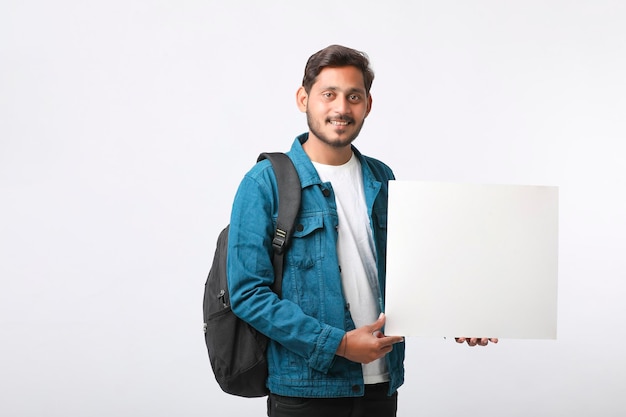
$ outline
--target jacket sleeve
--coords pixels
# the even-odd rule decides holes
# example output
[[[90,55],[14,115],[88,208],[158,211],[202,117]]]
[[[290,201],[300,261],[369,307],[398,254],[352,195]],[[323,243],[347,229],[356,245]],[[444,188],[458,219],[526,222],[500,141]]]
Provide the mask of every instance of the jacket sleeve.
[[[313,317],[306,315],[299,306],[291,301],[279,298],[271,289],[274,278],[272,259],[273,254],[271,244],[277,213],[277,193],[274,174],[268,162],[267,168],[254,170],[256,176],[249,173],[243,179],[236,194],[232,210],[228,244],[227,270],[232,309],[236,315],[253,326],[259,331],[305,359],[310,367],[321,372],[327,372],[335,358],[335,353],[346,331],[325,324]]]

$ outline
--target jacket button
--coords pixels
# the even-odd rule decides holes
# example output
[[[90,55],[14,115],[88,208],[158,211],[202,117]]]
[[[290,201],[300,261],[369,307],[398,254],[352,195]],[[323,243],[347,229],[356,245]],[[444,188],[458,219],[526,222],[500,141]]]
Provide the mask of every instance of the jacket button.
[[[358,385],[353,385],[351,388],[354,393],[356,393],[360,392],[360,386]]]
[[[323,189],[322,192],[325,197],[329,197],[330,195],[331,194],[329,189]]]
[[[296,229],[298,232],[302,232],[304,230],[304,226],[302,224],[298,224],[296,227]]]

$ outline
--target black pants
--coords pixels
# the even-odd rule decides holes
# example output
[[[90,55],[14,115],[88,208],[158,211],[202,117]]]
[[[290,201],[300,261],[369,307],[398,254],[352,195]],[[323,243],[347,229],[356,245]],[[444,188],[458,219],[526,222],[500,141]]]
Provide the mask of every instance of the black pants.
[[[389,387],[388,383],[365,385],[365,393],[363,397],[327,398],[310,398],[288,397],[270,394],[268,398],[268,417],[395,417],[397,409],[397,392],[390,396],[387,395]]]

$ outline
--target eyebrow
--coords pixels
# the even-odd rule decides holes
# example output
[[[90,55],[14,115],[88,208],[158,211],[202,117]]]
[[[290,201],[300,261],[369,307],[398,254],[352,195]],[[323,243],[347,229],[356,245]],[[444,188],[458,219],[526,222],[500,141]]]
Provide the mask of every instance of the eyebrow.
[[[365,89],[357,88],[350,88],[344,92],[347,94],[358,93],[365,95],[366,95],[366,93]],[[330,90],[333,91],[338,91],[342,90],[338,87],[333,86],[330,86],[319,89],[322,91]]]

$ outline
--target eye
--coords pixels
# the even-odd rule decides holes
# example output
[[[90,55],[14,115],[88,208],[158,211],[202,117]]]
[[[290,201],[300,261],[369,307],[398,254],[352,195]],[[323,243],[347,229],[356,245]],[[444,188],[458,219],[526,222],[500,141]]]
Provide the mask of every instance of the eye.
[[[325,98],[329,99],[333,97],[333,93],[331,92],[326,92],[322,93],[323,94],[321,95]]]
[[[361,96],[356,94],[352,94],[348,96],[348,99],[352,102],[359,102],[361,100]]]

